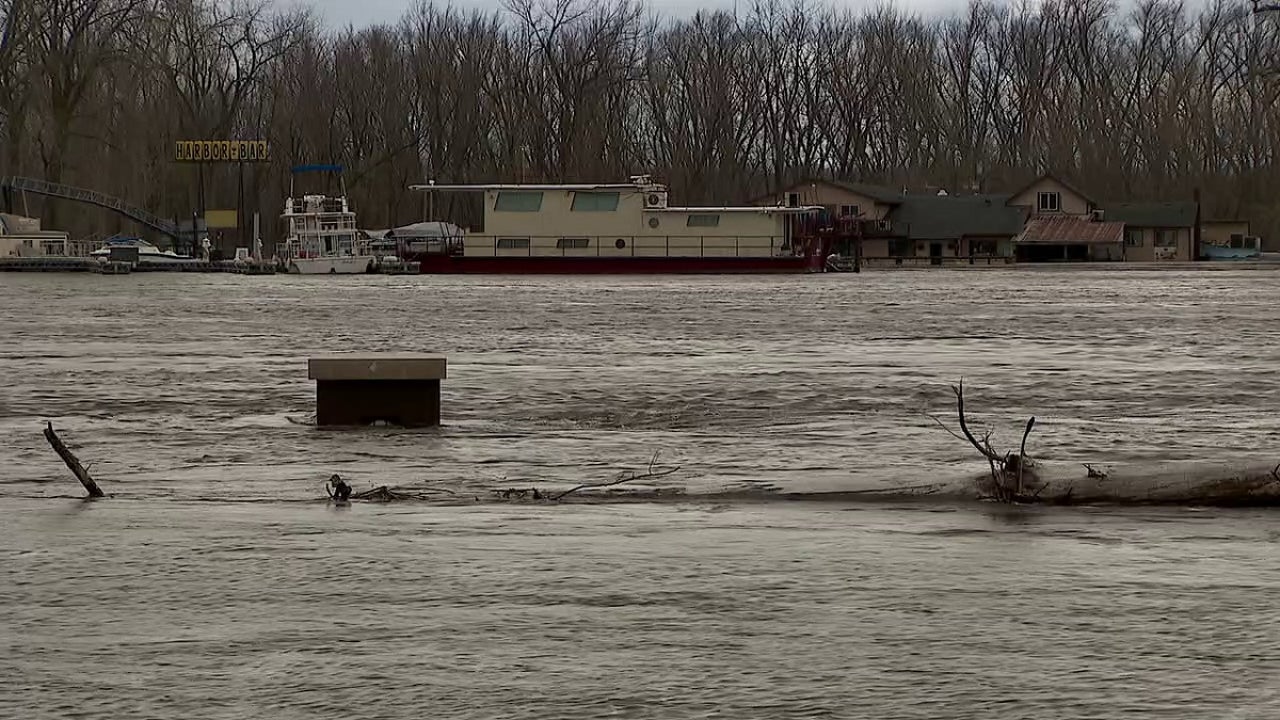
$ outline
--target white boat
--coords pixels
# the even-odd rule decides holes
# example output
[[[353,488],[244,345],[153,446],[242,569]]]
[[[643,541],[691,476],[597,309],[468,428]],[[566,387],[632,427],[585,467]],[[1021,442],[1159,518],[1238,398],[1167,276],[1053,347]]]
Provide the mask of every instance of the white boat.
[[[162,250],[153,244],[139,238],[118,236],[107,239],[102,247],[89,253],[90,257],[95,258],[102,262],[115,261],[129,262],[138,265],[170,265],[199,263],[200,259],[179,255],[171,250]]]
[[[286,201],[282,216],[286,229],[286,238],[278,245],[277,254],[292,274],[354,274],[372,272],[377,268],[378,259],[369,247],[369,241],[356,227],[356,214],[350,208],[346,195],[345,183],[341,179],[342,166],[330,165],[307,165],[294,167],[292,173],[324,172],[335,173],[339,176],[340,191],[338,195],[310,194],[294,196],[294,182],[291,177],[290,197]]]

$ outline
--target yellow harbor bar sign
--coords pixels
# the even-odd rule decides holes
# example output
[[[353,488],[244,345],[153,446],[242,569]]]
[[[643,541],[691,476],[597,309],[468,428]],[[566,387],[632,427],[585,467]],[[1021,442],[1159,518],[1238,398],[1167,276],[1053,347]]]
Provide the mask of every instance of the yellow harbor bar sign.
[[[267,140],[185,140],[176,142],[176,162],[269,162],[269,148]]]

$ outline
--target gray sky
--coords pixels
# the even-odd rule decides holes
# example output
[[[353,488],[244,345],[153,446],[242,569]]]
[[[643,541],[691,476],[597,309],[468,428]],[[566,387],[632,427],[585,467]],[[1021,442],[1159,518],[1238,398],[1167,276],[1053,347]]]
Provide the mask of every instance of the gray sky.
[[[294,4],[311,5],[320,10],[330,26],[344,26],[350,22],[358,27],[375,23],[396,21],[410,4],[412,0],[294,0]],[[662,14],[672,16],[690,16],[699,9],[732,8],[735,0],[648,0],[647,5]],[[967,0],[897,0],[894,4],[901,8],[929,14],[942,11],[947,13],[965,6]],[[500,7],[500,0],[451,0],[454,7],[492,9]],[[881,4],[882,0],[827,0],[832,2],[857,8]],[[436,0],[442,5],[446,3]]]

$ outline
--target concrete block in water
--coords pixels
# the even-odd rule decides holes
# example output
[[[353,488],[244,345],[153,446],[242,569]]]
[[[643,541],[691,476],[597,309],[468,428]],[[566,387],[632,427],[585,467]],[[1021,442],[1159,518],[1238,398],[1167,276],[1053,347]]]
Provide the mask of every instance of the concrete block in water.
[[[447,359],[441,355],[415,354],[364,354],[316,357],[308,360],[308,378],[316,381],[317,401],[317,425],[322,426],[347,426],[366,425],[381,421],[406,427],[427,427],[440,425],[440,384],[447,376]]]

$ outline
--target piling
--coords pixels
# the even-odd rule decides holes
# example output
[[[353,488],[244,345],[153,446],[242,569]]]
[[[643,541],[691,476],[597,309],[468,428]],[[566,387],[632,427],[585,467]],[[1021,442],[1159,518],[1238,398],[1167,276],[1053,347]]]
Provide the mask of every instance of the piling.
[[[380,421],[399,426],[414,428],[439,426],[441,413],[440,387],[447,374],[447,359],[444,355],[424,354],[362,354],[325,356],[308,359],[308,378],[316,381],[316,401],[317,425],[324,427],[370,425]]]

